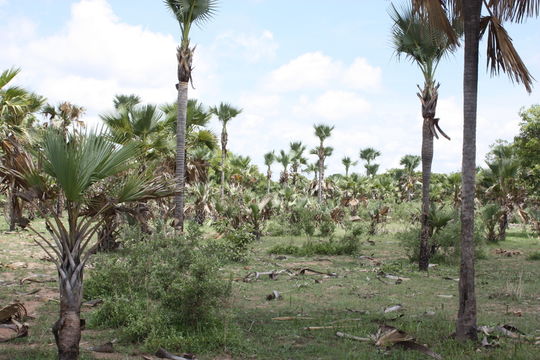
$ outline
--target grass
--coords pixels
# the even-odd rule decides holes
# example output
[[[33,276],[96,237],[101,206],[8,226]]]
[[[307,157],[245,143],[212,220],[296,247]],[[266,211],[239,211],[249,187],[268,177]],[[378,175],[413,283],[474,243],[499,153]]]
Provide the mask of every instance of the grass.
[[[229,307],[244,336],[244,346],[231,349],[225,346],[220,353],[199,354],[199,359],[372,359],[384,355],[384,359],[422,359],[427,357],[419,352],[396,349],[380,350],[368,343],[357,342],[336,337],[336,330],[363,337],[373,334],[381,323],[396,327],[410,334],[446,359],[537,359],[539,348],[531,343],[504,338],[500,339],[500,348],[480,349],[473,344],[460,344],[448,337],[454,330],[457,311],[458,283],[452,279],[458,278],[458,267],[439,265],[431,268],[428,274],[418,272],[415,265],[408,262],[392,231],[399,227],[392,225],[383,234],[370,237],[374,245],[364,242],[359,252],[374,259],[356,256],[331,256],[323,255],[278,257],[269,254],[269,250],[278,246],[301,245],[306,239],[299,237],[266,237],[257,242],[252,256],[246,263],[226,265],[223,269],[223,278],[241,279],[252,271],[308,268],[339,275],[335,278],[319,275],[289,276],[285,274],[279,275],[275,281],[265,277],[253,282],[235,281]],[[534,258],[537,254],[540,241],[522,228],[518,227],[509,229],[507,241],[487,246],[487,257],[476,264],[476,284],[479,325],[511,324],[530,336],[540,336],[540,268]],[[54,283],[0,286],[0,306],[18,299],[34,303],[36,319],[30,321],[30,333],[28,337],[0,345],[0,359],[54,359],[56,352],[50,326],[56,320],[58,304],[53,300],[46,300],[43,294],[53,296],[56,289]],[[28,267],[14,270],[0,266],[0,281],[16,280],[37,272],[55,275],[51,263],[39,260],[42,251],[31,243],[27,233],[0,235],[0,263],[5,265],[17,261],[28,262]],[[91,329],[83,332],[82,359],[99,358],[84,349],[110,340],[116,336],[113,331]],[[129,344],[118,344],[114,359],[141,359],[136,346]],[[385,278],[377,279],[377,272],[382,271],[409,279],[396,284],[394,280]],[[506,257],[495,254],[494,249],[501,248],[522,251],[522,255]],[[384,314],[383,310],[386,306],[401,304],[404,310]],[[283,296],[281,300],[266,301],[266,296],[276,290]],[[304,329],[310,326],[334,326],[335,328],[310,331]],[[35,288],[42,289],[36,295],[17,295]],[[281,321],[272,319],[285,316],[296,319]],[[435,312],[433,316],[426,316],[425,312]]]

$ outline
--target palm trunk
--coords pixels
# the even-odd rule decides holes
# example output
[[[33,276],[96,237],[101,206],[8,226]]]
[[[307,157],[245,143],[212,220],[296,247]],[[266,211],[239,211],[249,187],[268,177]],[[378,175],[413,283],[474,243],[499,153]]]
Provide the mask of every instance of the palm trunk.
[[[464,107],[463,147],[462,156],[462,195],[461,218],[461,258],[459,288],[459,308],[456,329],[456,339],[461,340],[477,340],[476,319],[475,278],[474,257],[474,244],[473,240],[474,230],[475,167],[476,143],[476,121],[477,103],[478,69],[479,28],[482,4],[482,0],[470,0],[463,2],[465,41],[463,97]]]
[[[186,123],[188,95],[188,81],[178,83],[178,102],[177,125],[176,165],[175,175],[176,183],[175,208],[174,214],[175,220],[175,227],[183,231],[184,219],[184,204],[185,196],[184,192],[185,182],[185,145]]]
[[[420,243],[419,264],[419,270],[424,271],[428,271],[429,261],[429,243],[431,231],[429,221],[429,215],[431,203],[430,198],[430,183],[433,154],[433,139],[434,135],[432,131],[434,127],[434,121],[437,102],[438,98],[437,87],[430,81],[426,81],[422,94],[418,94],[421,100],[422,104],[423,125],[422,130],[422,147],[421,151],[422,161],[422,203]]]
[[[322,202],[323,198],[323,178],[324,174],[323,173],[324,165],[324,161],[323,157],[320,157],[319,161],[319,165],[318,184],[318,198],[319,202]]]
[[[58,349],[58,360],[77,360],[79,357],[79,344],[81,337],[81,325],[80,312],[82,296],[82,270],[74,275],[75,270],[66,259],[61,266],[62,271],[66,276],[59,275],[60,289],[60,317],[54,324],[52,329]],[[71,281],[72,277],[75,281]]]
[[[221,181],[220,192],[221,200],[223,200],[224,196],[225,173],[225,162],[227,154],[226,150],[227,142],[227,135],[225,122],[224,121],[221,136],[222,153],[221,156]]]
[[[267,174],[267,194],[271,193],[270,192],[271,178],[271,172],[270,167],[268,167]]]
[[[15,195],[15,181],[12,181],[12,182],[9,187],[8,193],[8,197],[7,201],[8,205],[9,227],[9,231],[13,231],[16,229],[17,219],[17,213],[18,201],[16,196]]]
[[[504,204],[502,208],[503,209],[502,213],[498,221],[499,229],[498,227],[497,241],[504,241],[506,237],[506,230],[508,226],[508,209]]]

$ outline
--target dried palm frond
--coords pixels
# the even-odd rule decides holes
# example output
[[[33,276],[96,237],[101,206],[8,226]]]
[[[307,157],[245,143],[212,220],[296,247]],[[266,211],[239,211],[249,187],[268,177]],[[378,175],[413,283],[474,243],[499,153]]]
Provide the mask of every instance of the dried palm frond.
[[[492,75],[498,75],[501,70],[509,75],[511,80],[523,84],[529,94],[532,90],[532,83],[534,79],[520,57],[512,42],[512,40],[498,18],[493,15],[482,17],[480,24],[481,38],[487,30],[488,39],[487,48],[487,65],[490,69]]]

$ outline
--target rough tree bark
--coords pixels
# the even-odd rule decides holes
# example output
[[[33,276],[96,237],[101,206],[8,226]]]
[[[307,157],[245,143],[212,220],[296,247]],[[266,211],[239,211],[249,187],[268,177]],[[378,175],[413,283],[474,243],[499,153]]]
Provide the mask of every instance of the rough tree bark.
[[[476,136],[477,93],[478,89],[478,63],[480,28],[480,21],[482,0],[470,0],[463,3],[465,41],[464,52],[464,73],[463,84],[464,94],[463,98],[464,106],[463,146],[462,155],[462,194],[461,217],[461,256],[459,290],[459,308],[456,326],[456,339],[461,340],[477,340],[476,318],[475,277],[474,256],[474,216]]]

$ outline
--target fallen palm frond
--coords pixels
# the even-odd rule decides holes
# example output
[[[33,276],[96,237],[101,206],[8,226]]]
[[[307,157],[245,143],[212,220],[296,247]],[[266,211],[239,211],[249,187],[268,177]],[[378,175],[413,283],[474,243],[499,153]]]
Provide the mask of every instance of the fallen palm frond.
[[[7,324],[0,324],[0,343],[12,340],[20,337],[24,337],[28,335],[28,328],[27,324],[19,322],[11,318],[11,323]]]
[[[14,319],[19,321],[23,321],[27,316],[27,311],[23,304],[17,302],[0,309],[0,323],[6,323]]]
[[[364,342],[373,342],[376,347],[385,347],[398,346],[406,349],[419,351],[438,360],[442,360],[442,356],[434,352],[426,346],[421,344],[417,343],[413,337],[403,331],[391,326],[382,324],[378,329],[376,333],[371,335],[367,338],[355,336],[353,335],[337,331],[336,336],[352,340]]]

